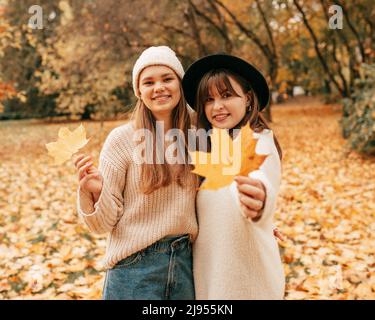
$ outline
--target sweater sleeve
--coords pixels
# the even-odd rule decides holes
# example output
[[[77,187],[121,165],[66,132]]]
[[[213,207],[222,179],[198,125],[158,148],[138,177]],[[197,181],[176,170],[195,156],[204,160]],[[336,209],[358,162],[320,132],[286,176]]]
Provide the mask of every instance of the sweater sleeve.
[[[274,142],[273,133],[271,130],[264,130],[259,136],[258,142],[256,148],[256,152],[259,154],[269,154],[269,155],[258,169],[249,173],[249,177],[260,180],[264,184],[266,191],[266,199],[261,218],[255,222],[250,218],[246,218],[240,207],[239,197],[236,182],[232,183],[230,187],[231,192],[237,204],[242,215],[251,223],[259,223],[266,220],[272,220],[276,207],[277,196],[279,192],[281,180],[281,163],[276,146]]]
[[[84,196],[78,187],[77,193],[77,207],[78,213],[88,227],[92,232],[100,234],[110,232],[115,226],[123,214],[124,202],[123,195],[125,186],[125,182],[127,162],[126,149],[121,144],[121,138],[120,140],[116,129],[110,133],[105,142],[99,158],[99,171],[103,177],[103,187],[97,203],[91,203],[94,210],[92,213],[86,213],[82,208],[83,201],[88,201],[87,198],[83,199]]]

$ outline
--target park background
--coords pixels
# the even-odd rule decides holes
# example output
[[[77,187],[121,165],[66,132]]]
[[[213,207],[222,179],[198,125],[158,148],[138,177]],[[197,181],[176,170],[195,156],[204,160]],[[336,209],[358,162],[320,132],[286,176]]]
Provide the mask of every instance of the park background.
[[[76,190],[78,185],[74,167],[71,161],[56,167],[48,156],[45,144],[56,140],[59,128],[63,126],[73,129],[83,122],[91,142],[82,151],[92,154],[97,161],[101,147],[110,130],[126,122],[135,102],[131,85],[131,70],[136,58],[146,47],[166,44],[175,50],[185,68],[198,57],[217,52],[224,52],[240,56],[257,66],[267,78],[272,91],[272,103],[265,113],[283,149],[283,178],[274,221],[286,239],[279,242],[286,275],[286,299],[375,299],[375,3],[371,0],[336,1],[320,0],[200,0],[120,1],[110,0],[72,1],[0,0],[0,299],[100,299],[104,276],[100,261],[104,255],[106,236],[91,234],[76,214]]]

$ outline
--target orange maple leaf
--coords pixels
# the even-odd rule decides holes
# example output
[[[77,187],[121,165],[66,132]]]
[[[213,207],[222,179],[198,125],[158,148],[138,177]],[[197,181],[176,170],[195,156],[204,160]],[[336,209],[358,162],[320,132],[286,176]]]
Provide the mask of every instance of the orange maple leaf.
[[[237,175],[243,176],[247,176],[251,172],[258,169],[262,164],[268,155],[264,154],[257,154],[255,150],[256,150],[257,139],[253,139],[253,132],[248,125],[241,128],[241,153],[242,157],[241,162],[241,167],[240,171]]]
[[[216,190],[231,184],[235,176],[241,175],[246,176],[251,172],[259,168],[268,155],[260,155],[255,152],[257,140],[253,138],[253,132],[249,126],[244,126],[237,137],[233,141],[229,136],[227,130],[214,128],[211,137],[211,152],[208,153],[200,151],[189,152],[192,159],[192,163],[196,167],[191,171],[206,178],[199,189],[201,190],[205,189]]]

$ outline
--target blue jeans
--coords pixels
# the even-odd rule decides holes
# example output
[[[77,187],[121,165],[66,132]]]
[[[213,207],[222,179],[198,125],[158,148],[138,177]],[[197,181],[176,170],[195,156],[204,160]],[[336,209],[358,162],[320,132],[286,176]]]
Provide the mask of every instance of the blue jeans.
[[[192,269],[192,249],[188,234],[183,236],[179,236],[164,238],[144,249],[120,261],[111,269],[107,270],[105,280],[103,291],[103,299],[108,300],[194,300],[195,296]]]

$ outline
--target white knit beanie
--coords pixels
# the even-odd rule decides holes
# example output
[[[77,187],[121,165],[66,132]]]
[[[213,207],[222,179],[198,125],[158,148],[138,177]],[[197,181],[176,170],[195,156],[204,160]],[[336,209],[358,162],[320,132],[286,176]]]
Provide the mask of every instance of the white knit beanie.
[[[154,46],[146,49],[142,53],[135,63],[132,73],[132,77],[133,89],[136,97],[140,98],[139,89],[139,76],[143,69],[149,66],[160,65],[166,66],[170,68],[182,79],[184,75],[183,67],[181,63],[173,50],[166,46]]]

